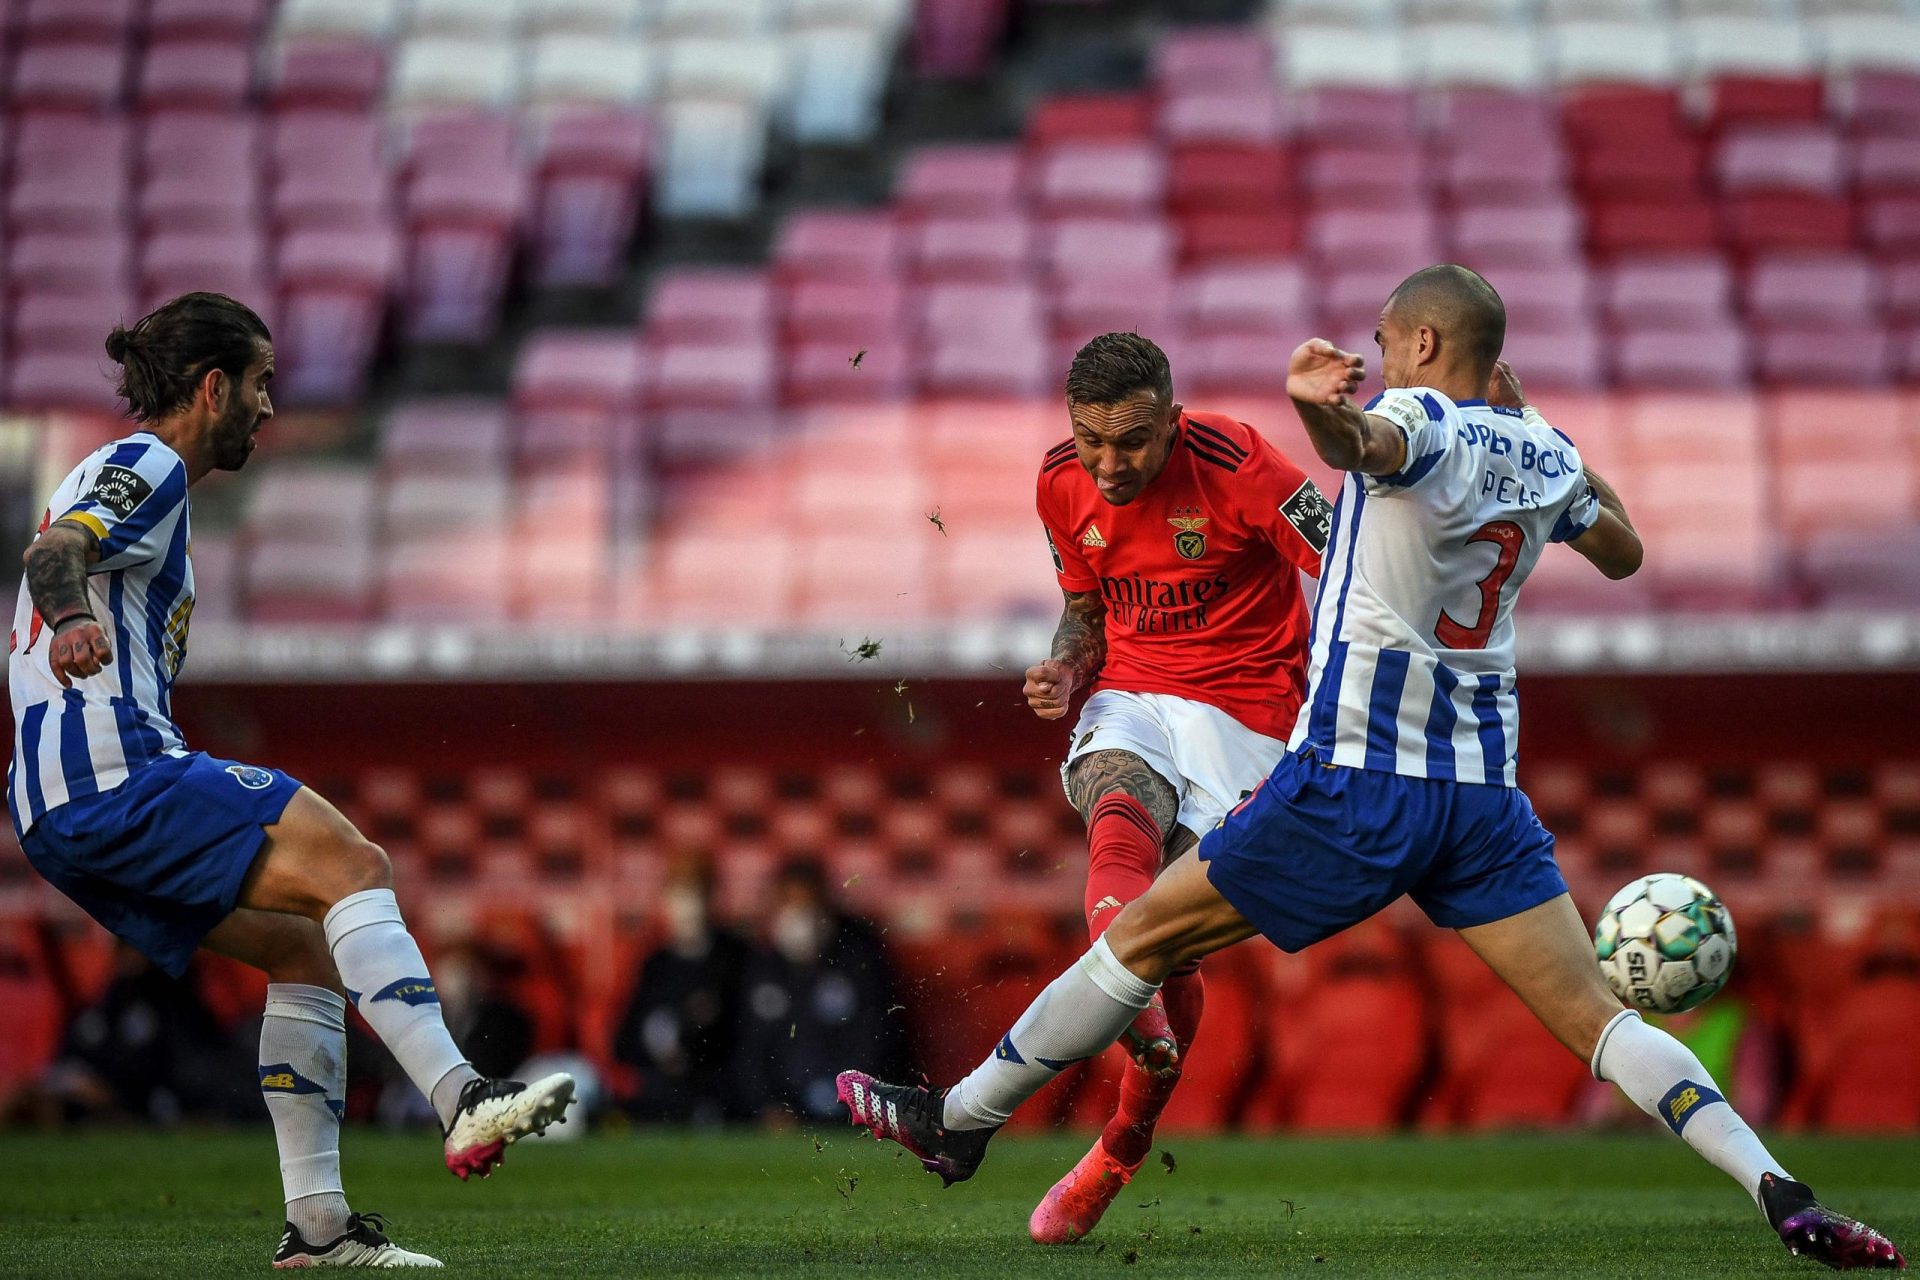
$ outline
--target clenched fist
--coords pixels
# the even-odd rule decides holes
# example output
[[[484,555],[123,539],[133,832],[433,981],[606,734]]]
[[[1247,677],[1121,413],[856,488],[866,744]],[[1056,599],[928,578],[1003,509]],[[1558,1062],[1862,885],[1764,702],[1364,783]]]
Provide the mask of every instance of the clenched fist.
[[[1023,692],[1035,714],[1041,718],[1050,720],[1061,718],[1067,713],[1076,684],[1076,674],[1072,668],[1054,659],[1048,659],[1027,669]]]
[[[49,663],[52,671],[63,687],[71,688],[73,678],[94,676],[113,661],[112,646],[103,628],[93,618],[81,617],[67,622],[55,633],[49,646]]]

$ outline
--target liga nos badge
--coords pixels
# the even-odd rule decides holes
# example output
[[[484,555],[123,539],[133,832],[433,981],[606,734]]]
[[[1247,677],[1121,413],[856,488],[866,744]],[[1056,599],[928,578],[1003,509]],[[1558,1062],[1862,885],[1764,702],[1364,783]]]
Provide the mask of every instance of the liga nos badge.
[[[1197,560],[1206,553],[1206,538],[1200,529],[1210,521],[1207,517],[1194,515],[1180,515],[1169,518],[1169,523],[1175,528],[1174,543],[1176,550],[1181,557],[1190,560]],[[1198,507],[1185,510],[1198,511]]]

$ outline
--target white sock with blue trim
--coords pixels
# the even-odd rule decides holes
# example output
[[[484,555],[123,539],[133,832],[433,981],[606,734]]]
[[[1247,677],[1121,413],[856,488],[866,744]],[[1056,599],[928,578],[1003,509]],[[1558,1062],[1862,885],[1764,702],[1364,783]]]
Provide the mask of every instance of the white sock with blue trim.
[[[478,1076],[454,1043],[445,1025],[438,995],[418,946],[407,930],[392,889],[373,889],[350,895],[336,903],[324,917],[323,929],[336,966],[359,1011],[439,1115],[443,1127],[450,1125],[461,1086]]]
[[[287,1218],[310,1244],[324,1245],[344,1234],[351,1216],[340,1176],[339,1136],[346,1077],[345,999],[328,989],[298,984],[269,984],[259,1043],[259,1084],[274,1126],[279,1151]]]
[[[1016,1108],[1073,1063],[1100,1053],[1119,1037],[1160,988],[1133,975],[1119,963],[1103,935],[1070,969],[1054,980],[1027,1009],[988,1059],[949,1091],[944,1104],[943,1125],[960,1131],[1004,1125]]]
[[[1635,1010],[1624,1010],[1603,1029],[1590,1065],[1595,1077],[1615,1083],[1638,1107],[1659,1119],[1711,1163],[1736,1180],[1758,1202],[1762,1175],[1771,1172],[1785,1179],[1790,1176],[1724,1098],[1697,1057],[1669,1033],[1646,1024]]]

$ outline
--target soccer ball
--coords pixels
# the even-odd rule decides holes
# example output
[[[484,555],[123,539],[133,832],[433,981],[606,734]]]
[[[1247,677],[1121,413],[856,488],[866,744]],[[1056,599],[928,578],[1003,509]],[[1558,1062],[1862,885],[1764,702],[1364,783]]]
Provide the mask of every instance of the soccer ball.
[[[1595,952],[1612,991],[1622,1000],[1650,1012],[1673,1013],[1696,1008],[1721,989],[1729,977],[1736,951],[1735,930],[1728,911],[1708,886],[1686,875],[1663,873],[1636,879],[1613,895],[1594,929]]]

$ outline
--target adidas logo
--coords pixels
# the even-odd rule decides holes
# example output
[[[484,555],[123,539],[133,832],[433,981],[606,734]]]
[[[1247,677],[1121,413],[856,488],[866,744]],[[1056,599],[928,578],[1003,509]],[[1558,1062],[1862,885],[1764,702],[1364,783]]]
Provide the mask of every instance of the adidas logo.
[[[1095,905],[1090,914],[1090,918],[1096,917],[1103,911],[1119,908],[1123,905],[1115,896],[1108,895]]]
[[[1098,529],[1097,524],[1090,524],[1081,540],[1081,544],[1088,547],[1105,548],[1108,544]]]

